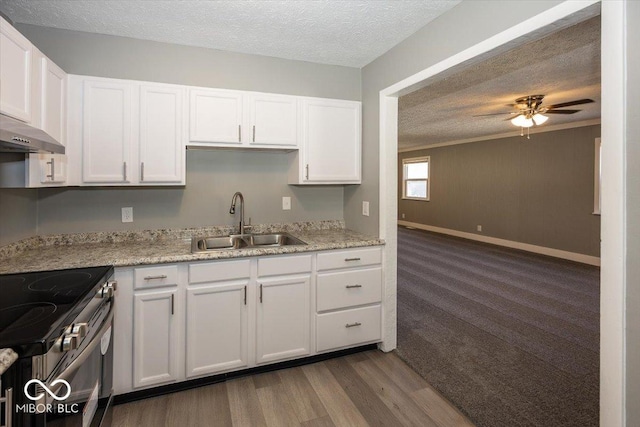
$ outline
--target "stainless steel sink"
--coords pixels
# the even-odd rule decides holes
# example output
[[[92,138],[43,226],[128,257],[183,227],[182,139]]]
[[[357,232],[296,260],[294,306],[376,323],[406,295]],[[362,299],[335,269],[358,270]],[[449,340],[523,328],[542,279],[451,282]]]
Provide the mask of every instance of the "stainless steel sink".
[[[234,235],[218,237],[192,237],[191,253],[206,252],[220,250],[235,250],[244,248],[267,247],[274,247],[294,245],[306,245],[306,243],[294,237],[287,233],[273,233],[275,234],[253,235],[249,234],[245,235]]]
[[[250,235],[250,246],[277,246],[300,245],[306,245],[306,243],[286,233],[279,233],[277,234],[255,235]]]

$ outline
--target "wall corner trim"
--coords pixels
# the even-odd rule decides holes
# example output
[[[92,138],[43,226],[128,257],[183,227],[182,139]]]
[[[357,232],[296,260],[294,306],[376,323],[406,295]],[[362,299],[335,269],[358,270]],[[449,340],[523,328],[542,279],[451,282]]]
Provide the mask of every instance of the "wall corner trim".
[[[398,225],[454,236],[496,245],[530,252],[544,255],[573,261],[595,266],[600,266],[600,258],[584,254],[577,253],[535,245],[498,238],[433,226],[406,221],[398,220]]]

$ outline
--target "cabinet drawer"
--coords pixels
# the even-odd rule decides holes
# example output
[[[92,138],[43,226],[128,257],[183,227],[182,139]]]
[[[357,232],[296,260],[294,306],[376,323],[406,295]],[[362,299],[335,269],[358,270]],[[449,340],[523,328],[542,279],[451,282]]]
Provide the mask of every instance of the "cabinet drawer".
[[[322,311],[346,307],[373,303],[381,301],[381,268],[375,268],[371,269],[362,269],[343,272],[327,273],[319,273],[317,279],[317,311]]]
[[[202,283],[209,283],[218,281],[248,278],[250,275],[250,260],[244,258],[244,260],[209,262],[189,265],[189,284]]]
[[[311,271],[311,255],[304,255],[300,256],[284,256],[268,258],[258,258],[258,276],[263,277],[263,276],[278,275],[291,274],[306,273]]]
[[[382,259],[381,250],[378,246],[371,248],[356,249],[318,254],[317,261],[317,265],[318,271],[333,269],[362,266],[380,264]]]
[[[178,283],[178,269],[177,265],[168,265],[166,266],[136,268],[134,271],[134,288],[137,289],[151,288],[165,286],[176,286]]]
[[[379,341],[381,338],[381,305],[376,306],[360,308],[324,314],[317,315],[317,350],[318,352],[356,345],[370,342]]]

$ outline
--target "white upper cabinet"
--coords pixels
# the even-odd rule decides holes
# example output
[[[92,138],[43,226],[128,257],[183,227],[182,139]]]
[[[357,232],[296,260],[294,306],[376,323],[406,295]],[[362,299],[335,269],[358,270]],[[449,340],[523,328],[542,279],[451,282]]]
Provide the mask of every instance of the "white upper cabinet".
[[[82,154],[82,183],[105,184],[126,184],[131,182],[132,174],[132,143],[133,131],[132,127],[133,115],[132,100],[133,84],[122,81],[109,81],[101,80],[84,80]]]
[[[297,148],[298,132],[298,98],[291,96],[213,89],[190,89],[190,117],[189,146],[230,147],[290,149]]]
[[[32,104],[34,107],[32,111],[32,125],[40,128],[61,144],[66,146],[67,74],[41,52],[33,48]],[[67,172],[68,158],[66,154],[42,154],[30,153],[27,158],[27,173],[26,182],[28,187],[63,186],[67,184]]]
[[[40,67],[41,87],[41,128],[54,139],[64,145],[65,144],[66,110],[66,96],[67,74],[53,62],[46,57],[42,56],[36,66]]]
[[[140,128],[139,149],[140,161],[139,178],[140,184],[157,184],[184,183],[184,152],[185,148],[184,121],[184,111],[183,107],[185,92],[183,88],[165,85],[143,85],[140,89]]]
[[[299,152],[291,154],[289,180],[289,184],[359,184],[361,180],[361,102],[308,98],[302,100],[302,142]]]
[[[31,93],[32,63],[32,44],[4,19],[0,16],[0,112],[25,122],[31,122],[32,118]]]
[[[249,93],[247,97],[249,108],[249,122],[251,134],[249,144],[257,146],[277,146],[297,148],[298,110],[298,100],[296,97],[275,95],[256,93]]]
[[[81,151],[82,176],[80,180],[81,185],[123,185],[127,186],[166,185],[185,185],[185,165],[186,117],[185,113],[186,91],[184,87],[172,85],[145,83],[121,80],[73,76],[71,88],[70,117],[70,145]],[[82,96],[78,96],[77,85],[82,85]],[[76,102],[82,102],[82,109],[74,106]],[[81,130],[76,126],[75,122],[81,123]]]
[[[214,144],[226,146],[242,145],[242,133],[249,129],[242,129],[243,119],[243,93],[235,91],[200,89],[190,89],[190,123],[189,142],[194,143],[204,143],[208,145]]]

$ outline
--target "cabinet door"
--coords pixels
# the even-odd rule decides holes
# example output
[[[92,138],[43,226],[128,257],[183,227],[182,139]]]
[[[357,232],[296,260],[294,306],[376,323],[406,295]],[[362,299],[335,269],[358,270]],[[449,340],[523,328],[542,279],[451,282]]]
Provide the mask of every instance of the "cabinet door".
[[[131,154],[132,134],[132,85],[124,83],[93,81],[84,81],[83,127],[83,182],[87,183],[120,184],[129,182],[132,174]]]
[[[232,284],[226,283],[187,289],[186,350],[186,377],[192,377],[244,367],[248,365],[248,326],[247,291],[248,281],[240,281]]]
[[[140,91],[140,183],[178,183],[184,183],[184,166],[183,111],[184,89],[170,86],[141,86]]]
[[[175,313],[175,300],[177,292],[175,289],[146,293],[139,293],[134,296],[134,340],[133,344],[134,358],[133,368],[134,378],[134,387],[143,387],[175,381],[177,376],[176,351],[178,347],[176,340]]]
[[[26,122],[31,122],[31,87],[32,65],[32,44],[4,19],[0,16],[0,112]]]
[[[29,165],[30,173],[32,173],[31,168],[34,167],[35,171],[35,175],[31,176],[29,181],[31,186],[44,186],[48,185],[59,186],[66,182],[67,162],[67,156],[58,154],[29,154]]]
[[[42,129],[57,141],[64,145],[65,141],[66,101],[66,82],[67,78],[66,73],[55,64],[44,56],[40,61],[41,75],[41,111]]]
[[[256,363],[263,363],[310,354],[310,275],[300,275],[298,276],[283,276],[266,279],[260,279],[258,283],[257,329]]]
[[[197,143],[222,143],[222,145],[241,145],[244,131],[248,131],[242,129],[243,105],[243,96],[242,92],[215,90],[205,90],[195,89],[190,91],[190,132],[189,141]]]
[[[290,96],[283,96],[263,94],[252,94],[248,95],[248,100],[250,120],[250,145],[270,145],[288,147],[297,147],[297,98]]]
[[[304,99],[303,104],[303,159],[304,175],[303,182],[310,183],[361,183],[361,111],[359,102],[324,100],[316,100]]]

